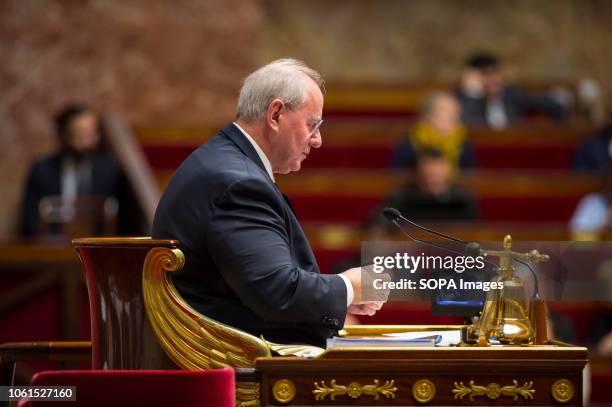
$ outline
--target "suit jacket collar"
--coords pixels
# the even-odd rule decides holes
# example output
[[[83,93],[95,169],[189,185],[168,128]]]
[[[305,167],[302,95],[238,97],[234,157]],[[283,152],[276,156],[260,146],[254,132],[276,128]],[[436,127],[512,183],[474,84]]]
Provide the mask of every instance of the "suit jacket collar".
[[[232,122],[220,131],[233,142],[243,153],[260,167],[264,173],[268,174],[266,168],[252,144]],[[287,196],[279,190],[277,184],[275,183],[267,176],[266,178],[272,183],[279,194],[281,194],[291,211],[295,214],[295,211]]]
[[[250,142],[232,122],[220,131],[227,137],[249,158],[254,162],[267,174],[267,171],[264,165],[259,156]]]

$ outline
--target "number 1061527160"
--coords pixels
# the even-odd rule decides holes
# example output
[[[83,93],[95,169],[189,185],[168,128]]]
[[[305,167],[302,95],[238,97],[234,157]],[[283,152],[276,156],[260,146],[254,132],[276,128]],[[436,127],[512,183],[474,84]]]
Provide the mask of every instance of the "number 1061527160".
[[[0,386],[0,401],[17,401],[26,398],[33,401],[76,401],[76,386]]]

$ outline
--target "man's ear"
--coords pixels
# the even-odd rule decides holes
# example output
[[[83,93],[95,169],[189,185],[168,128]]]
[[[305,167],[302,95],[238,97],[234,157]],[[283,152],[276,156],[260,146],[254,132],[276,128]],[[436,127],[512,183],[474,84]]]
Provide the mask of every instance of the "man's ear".
[[[278,128],[278,124],[281,113],[282,108],[284,105],[283,101],[279,99],[274,99],[270,104],[267,111],[266,118],[267,123],[272,129],[277,130]]]

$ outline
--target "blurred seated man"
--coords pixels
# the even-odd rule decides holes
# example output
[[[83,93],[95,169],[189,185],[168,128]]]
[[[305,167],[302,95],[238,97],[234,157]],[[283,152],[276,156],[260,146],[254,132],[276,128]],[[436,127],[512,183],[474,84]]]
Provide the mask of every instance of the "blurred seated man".
[[[609,164],[612,159],[612,124],[607,124],[594,135],[587,139],[579,146],[574,159],[574,169],[579,172],[602,173],[607,172]]]
[[[422,151],[434,149],[439,150],[454,168],[471,168],[475,164],[473,148],[467,137],[467,132],[460,119],[460,106],[456,98],[450,92],[436,92],[428,96],[422,108],[420,118],[411,130],[408,136],[408,140],[399,146],[394,153],[393,164],[394,168],[414,168],[418,154]]]
[[[521,122],[530,111],[544,113],[557,121],[564,119],[566,113],[564,107],[550,96],[525,93],[516,87],[505,83],[498,60],[494,55],[487,53],[480,53],[470,57],[465,66],[462,76],[462,85],[458,92],[458,97],[462,107],[462,120],[467,125],[486,125],[496,129],[502,129]]]
[[[402,188],[392,193],[388,199],[386,205],[397,209],[410,219],[449,221],[447,220],[471,220],[478,219],[478,211],[476,202],[471,193],[453,184],[453,169],[451,164],[442,153],[436,150],[424,150],[418,157],[414,184]]]
[[[595,192],[585,195],[579,202],[570,221],[570,228],[573,240],[596,240],[600,238],[602,233],[612,229],[612,168],[608,164],[602,183],[603,187],[599,192]]]
[[[42,199],[46,197],[57,197],[60,201],[64,200],[69,201],[77,197],[90,196],[119,198],[121,179],[121,173],[119,168],[111,157],[101,151],[99,147],[101,139],[98,127],[97,113],[86,107],[75,104],[64,108],[55,118],[55,125],[61,148],[56,153],[35,163],[32,167],[26,181],[21,213],[21,233],[27,236],[39,234],[39,207]],[[54,225],[47,232],[52,234],[61,232],[59,225]],[[99,233],[102,226],[98,225],[91,233]]]

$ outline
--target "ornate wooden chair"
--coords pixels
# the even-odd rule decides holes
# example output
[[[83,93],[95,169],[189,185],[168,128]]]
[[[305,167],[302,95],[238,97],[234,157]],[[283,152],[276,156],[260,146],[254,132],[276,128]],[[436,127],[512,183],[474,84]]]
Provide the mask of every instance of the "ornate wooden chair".
[[[218,322],[199,313],[184,301],[172,283],[169,274],[181,270],[185,260],[176,240],[156,240],[144,237],[132,238],[86,238],[74,239],[73,244],[84,267],[89,298],[91,321],[91,350],[92,370],[208,370],[230,367],[236,369],[236,401],[239,406],[259,405],[259,385],[254,378],[255,358],[263,356],[271,356],[272,350],[289,353],[299,348],[295,346],[279,346]],[[82,355],[90,348],[88,343],[67,347]],[[12,344],[12,349],[19,344]]]
[[[80,238],[72,241],[81,261],[86,276],[91,318],[91,360],[93,370],[210,370],[228,367],[236,369],[236,393],[237,405],[258,405],[258,385],[254,379],[255,358],[262,356],[271,356],[271,345],[264,340],[218,322],[198,313],[183,300],[168,275],[181,269],[185,260],[176,240],[156,240],[144,237],[132,238]],[[10,379],[15,360],[65,360],[84,360],[90,349],[89,343],[46,343],[33,344],[5,344],[0,350],[4,356],[3,379]]]
[[[97,369],[168,369],[207,370],[229,367],[237,369],[236,396],[238,405],[258,405],[258,384],[247,377],[254,367],[256,357],[271,356],[271,348],[267,342],[244,332],[220,323],[197,312],[183,300],[173,285],[168,273],[177,272],[182,268],[185,260],[176,240],[155,240],[148,238],[85,238],[73,240],[73,244],[80,256],[86,275],[89,296],[92,327],[92,368]]]

